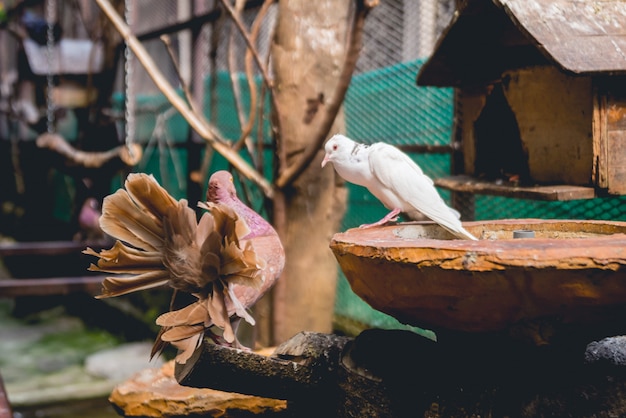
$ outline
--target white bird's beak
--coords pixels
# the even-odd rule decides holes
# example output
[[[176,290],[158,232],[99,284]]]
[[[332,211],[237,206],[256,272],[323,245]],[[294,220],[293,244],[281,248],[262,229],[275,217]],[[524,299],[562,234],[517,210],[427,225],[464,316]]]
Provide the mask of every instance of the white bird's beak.
[[[321,167],[324,167],[327,163],[328,162],[330,157],[329,154],[325,154],[325,156],[321,164]]]

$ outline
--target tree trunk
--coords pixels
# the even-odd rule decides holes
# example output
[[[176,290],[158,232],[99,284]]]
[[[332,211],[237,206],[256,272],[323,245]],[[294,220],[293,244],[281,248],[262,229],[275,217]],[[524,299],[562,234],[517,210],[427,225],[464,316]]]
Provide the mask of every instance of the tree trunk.
[[[338,229],[345,210],[346,202],[346,188],[336,186],[335,172],[332,167],[320,168],[323,153],[321,149],[315,160],[297,180],[279,193],[277,202],[284,203],[284,225],[278,227],[286,253],[286,263],[283,275],[276,285],[273,296],[273,344],[282,343],[300,331],[331,332],[337,276],[337,263],[329,247],[330,238]],[[342,0],[287,0],[278,2],[279,14],[272,50],[277,102],[279,109],[281,131],[279,141],[283,141],[286,158],[289,164],[299,157],[313,137],[320,120],[320,112],[328,98],[332,96],[345,60],[347,30],[350,22],[352,2]],[[344,113],[340,111],[329,135],[345,131]]]

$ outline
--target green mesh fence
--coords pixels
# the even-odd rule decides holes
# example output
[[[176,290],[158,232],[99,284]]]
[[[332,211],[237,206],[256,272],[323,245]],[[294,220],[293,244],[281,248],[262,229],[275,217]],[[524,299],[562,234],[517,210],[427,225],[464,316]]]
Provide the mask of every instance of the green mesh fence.
[[[404,63],[354,76],[344,102],[348,135],[361,142],[369,143],[382,141],[396,145],[422,144],[435,145],[449,144],[452,133],[453,107],[452,108],[453,90],[428,87],[417,87],[415,78],[424,60],[418,60],[413,62]]]
[[[515,218],[569,219],[580,219],[585,220],[589,219],[621,221],[626,221],[626,197],[622,196],[616,197],[607,197],[585,200],[578,200],[559,202],[552,202],[517,199],[489,196],[476,196],[475,203],[475,220],[481,220]]]

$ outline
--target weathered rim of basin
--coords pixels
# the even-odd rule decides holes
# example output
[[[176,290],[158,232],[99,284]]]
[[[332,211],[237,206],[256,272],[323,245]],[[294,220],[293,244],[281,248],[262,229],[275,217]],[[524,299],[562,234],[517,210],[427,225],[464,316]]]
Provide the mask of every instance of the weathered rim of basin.
[[[429,329],[445,329],[469,332],[501,331],[523,321],[548,318],[567,323],[577,323],[592,318],[607,317],[602,314],[623,305],[626,310],[626,222],[612,221],[518,219],[463,223],[464,227],[481,240],[475,241],[454,239],[439,226],[429,222],[412,222],[365,229],[352,229],[334,235],[330,246],[354,292],[375,309],[396,317],[401,322]],[[512,233],[517,230],[533,230],[536,238],[514,239]]]
[[[549,267],[575,269],[593,267],[615,270],[626,264],[626,222],[614,221],[518,219],[506,220],[465,222],[463,227],[480,239],[476,241],[456,239],[442,228],[431,222],[410,222],[365,229],[355,228],[334,235],[329,246],[335,252],[348,251],[357,252],[362,256],[382,258],[389,257],[393,251],[393,258],[400,258],[405,263],[417,263],[436,266],[443,269],[460,269],[469,271],[502,270],[510,266],[519,266],[531,268],[544,268]],[[535,232],[535,238],[513,238],[513,232],[518,230],[530,230]]]

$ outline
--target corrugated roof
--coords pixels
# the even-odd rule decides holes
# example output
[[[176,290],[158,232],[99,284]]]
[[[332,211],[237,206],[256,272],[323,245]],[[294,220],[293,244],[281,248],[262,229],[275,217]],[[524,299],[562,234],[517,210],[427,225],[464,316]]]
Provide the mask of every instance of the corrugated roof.
[[[555,65],[564,71],[576,74],[626,74],[626,0],[468,0],[456,13],[450,24],[444,31],[432,56],[426,63],[418,76],[418,85],[456,85],[479,80],[486,80],[499,74],[500,70],[518,65],[536,64],[544,61]]]

